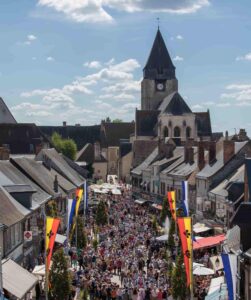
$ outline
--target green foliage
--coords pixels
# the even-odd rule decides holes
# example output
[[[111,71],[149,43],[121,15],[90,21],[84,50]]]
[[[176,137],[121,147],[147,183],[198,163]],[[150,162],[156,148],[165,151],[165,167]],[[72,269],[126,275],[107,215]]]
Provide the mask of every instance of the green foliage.
[[[170,211],[168,202],[166,196],[163,200],[161,215],[161,223],[163,224],[165,221],[167,216],[170,216]]]
[[[96,236],[95,238],[92,242],[93,247],[95,251],[97,251],[98,243],[97,238],[96,240]]]
[[[158,225],[156,216],[154,214],[152,221],[152,226],[155,233],[156,233],[158,229]]]
[[[171,247],[175,246],[174,240],[175,226],[175,220],[174,222],[173,218],[171,218],[171,222],[168,235],[168,240],[167,244]]]
[[[79,216],[77,216],[76,219],[77,236],[77,243],[78,249],[84,249],[86,247],[87,243],[87,239],[84,227],[83,218]],[[74,233],[75,235],[75,232]]]
[[[77,153],[77,146],[75,142],[71,139],[63,139],[58,133],[54,132],[52,136],[52,143],[55,148],[58,152],[62,152],[64,155],[72,160],[75,160]]]
[[[46,215],[54,218],[58,217],[58,213],[57,206],[56,202],[53,200],[49,202],[46,207]]]
[[[121,119],[117,119],[119,118],[115,119],[114,118],[113,123],[122,123],[124,121]]]
[[[70,274],[68,270],[67,261],[66,257],[64,255],[63,249],[59,249],[58,251],[53,254],[52,261],[53,261],[51,269],[49,275],[49,282],[50,286],[49,291],[49,299],[52,300],[67,300],[71,292],[71,281]]]
[[[173,268],[172,273],[171,281],[172,291],[172,295],[175,300],[178,299],[186,299],[187,292],[186,281],[186,275],[184,266],[183,262],[183,258],[182,254],[180,255],[178,255],[176,259],[176,266]]]
[[[108,222],[108,218],[107,209],[105,203],[102,201],[100,201],[97,207],[96,218],[96,223],[98,226],[101,225],[106,225]]]

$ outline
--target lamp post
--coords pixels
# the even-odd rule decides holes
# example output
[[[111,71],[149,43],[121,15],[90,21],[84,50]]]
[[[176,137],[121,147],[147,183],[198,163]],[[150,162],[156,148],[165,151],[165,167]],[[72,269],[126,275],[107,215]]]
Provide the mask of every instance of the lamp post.
[[[2,300],[4,296],[3,291],[3,280],[2,265],[2,250],[0,246],[0,300]]]

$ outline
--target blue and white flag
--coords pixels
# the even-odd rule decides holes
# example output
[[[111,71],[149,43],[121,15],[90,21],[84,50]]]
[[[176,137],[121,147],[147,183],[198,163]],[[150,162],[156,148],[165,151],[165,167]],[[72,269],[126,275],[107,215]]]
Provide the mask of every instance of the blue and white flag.
[[[87,181],[85,181],[84,188],[84,212],[86,213],[88,209],[88,188]]]
[[[221,254],[223,263],[226,281],[227,282],[228,294],[229,300],[235,300],[236,298],[236,284],[237,264],[237,256],[234,254],[225,254],[223,253]]]
[[[188,182],[186,181],[182,181],[182,206],[184,211],[185,217],[188,217],[189,216],[189,212],[188,197]]]
[[[76,203],[76,198],[74,199],[68,199],[68,208],[66,209],[68,209],[67,213],[68,212],[67,220],[68,222],[67,227],[67,231],[69,234],[71,226],[73,222],[73,219],[75,215]]]

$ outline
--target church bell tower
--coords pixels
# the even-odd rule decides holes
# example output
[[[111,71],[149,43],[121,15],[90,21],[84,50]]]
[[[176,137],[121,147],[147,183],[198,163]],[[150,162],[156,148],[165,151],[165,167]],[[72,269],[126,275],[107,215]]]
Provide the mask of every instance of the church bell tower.
[[[174,92],[178,90],[178,82],[175,75],[175,67],[173,64],[167,49],[163,37],[158,27],[158,30],[147,62],[143,70],[143,79],[141,83],[141,110],[157,110],[160,104],[165,97]]]

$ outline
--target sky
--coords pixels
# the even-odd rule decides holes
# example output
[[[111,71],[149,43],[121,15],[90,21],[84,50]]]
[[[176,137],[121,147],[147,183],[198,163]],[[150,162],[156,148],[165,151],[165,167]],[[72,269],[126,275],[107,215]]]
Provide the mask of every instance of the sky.
[[[19,0],[17,1],[0,1],[0,95],[8,106],[18,122],[33,122],[39,125],[61,125],[64,120],[70,125],[78,124],[85,125],[99,124],[101,120],[108,116],[112,119],[118,118],[128,122],[134,119],[136,107],[140,109],[140,83],[142,79],[142,73],[156,34],[159,19],[159,26],[176,69],[176,76],[179,82],[179,92],[194,112],[210,110],[213,132],[228,130],[231,134],[243,127],[251,134],[251,4],[251,0],[73,0]]]

